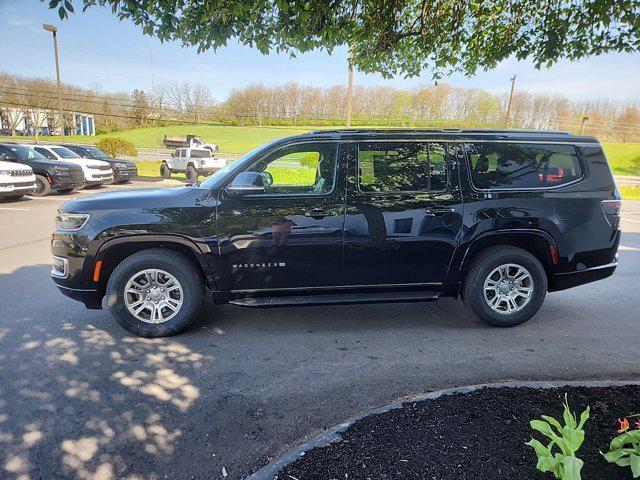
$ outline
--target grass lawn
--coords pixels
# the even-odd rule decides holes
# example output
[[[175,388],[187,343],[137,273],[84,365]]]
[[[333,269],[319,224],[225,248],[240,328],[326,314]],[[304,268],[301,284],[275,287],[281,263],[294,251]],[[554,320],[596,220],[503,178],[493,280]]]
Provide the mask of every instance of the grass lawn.
[[[162,140],[164,135],[173,136],[184,136],[191,134],[198,136],[208,142],[219,145],[222,152],[233,153],[243,153],[267,141],[289,135],[299,134],[322,127],[313,127],[309,126],[299,127],[244,127],[217,125],[170,125],[172,126],[139,128],[91,137],[85,136],[67,136],[65,141],[84,143],[94,143],[104,136],[118,136],[129,140],[139,147],[162,147]],[[615,143],[605,142],[603,145],[609,161],[614,172],[619,175],[640,175],[640,144],[626,143]],[[59,137],[41,137],[43,141],[53,142],[58,141]],[[32,140],[34,137],[18,137]],[[157,174],[158,169],[152,166]]]
[[[624,200],[640,200],[640,187],[636,186],[620,186],[619,189]]]
[[[614,172],[619,175],[640,175],[640,144],[634,143],[613,143],[603,142],[603,146],[609,162]]]

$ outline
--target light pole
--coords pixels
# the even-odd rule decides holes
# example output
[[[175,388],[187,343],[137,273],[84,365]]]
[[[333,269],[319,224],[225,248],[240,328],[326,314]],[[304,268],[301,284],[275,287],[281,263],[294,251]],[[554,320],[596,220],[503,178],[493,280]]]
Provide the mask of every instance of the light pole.
[[[43,29],[47,31],[52,32],[53,36],[54,49],[55,57],[55,61],[57,81],[57,94],[58,100],[59,118],[61,135],[64,139],[65,133],[65,128],[63,112],[62,108],[61,87],[59,64],[58,48],[57,41],[57,27],[53,25],[47,24],[43,24]]]
[[[351,127],[352,112],[353,98],[353,84],[354,76],[353,63],[354,55],[353,50],[353,46],[350,46],[349,53],[349,63],[348,78],[347,101],[347,106],[346,125],[347,129]]]
[[[583,115],[581,125],[581,135],[584,135],[585,124],[589,119],[590,118],[586,115]]]
[[[511,83],[511,87],[510,92],[507,109],[506,116],[505,125],[505,129],[509,129],[510,116],[513,96],[516,77],[515,73],[514,76],[510,79]]]

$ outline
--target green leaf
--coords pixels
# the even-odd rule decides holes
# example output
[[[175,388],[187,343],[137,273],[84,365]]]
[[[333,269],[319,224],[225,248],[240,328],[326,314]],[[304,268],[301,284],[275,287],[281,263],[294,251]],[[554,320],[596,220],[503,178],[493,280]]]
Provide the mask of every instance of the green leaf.
[[[565,457],[563,464],[565,470],[563,480],[581,480],[580,471],[584,464],[583,461],[575,457]]]
[[[531,428],[537,431],[550,438],[558,438],[558,437],[551,427],[546,421],[540,420],[532,420],[530,423]]]
[[[624,451],[620,450],[614,450],[602,455],[609,463],[615,463],[621,458],[627,454]]]
[[[637,478],[640,477],[640,455],[639,455],[632,453],[630,455],[630,464],[632,472],[633,478]]]
[[[67,11],[74,13],[74,8],[70,0],[65,0],[65,7]]]

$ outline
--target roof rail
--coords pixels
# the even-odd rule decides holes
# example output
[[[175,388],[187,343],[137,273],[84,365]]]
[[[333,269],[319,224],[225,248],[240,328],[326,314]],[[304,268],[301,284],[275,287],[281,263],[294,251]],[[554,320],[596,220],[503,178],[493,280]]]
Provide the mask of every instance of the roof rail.
[[[466,129],[453,127],[453,128],[400,128],[346,128],[334,129],[314,130],[306,133],[312,135],[316,134],[337,133],[357,133],[384,132],[395,133],[400,132],[404,133],[409,132],[430,132],[435,133],[439,132],[454,133],[520,133],[543,134],[566,135],[571,135],[571,132],[567,131],[542,130],[528,129]]]

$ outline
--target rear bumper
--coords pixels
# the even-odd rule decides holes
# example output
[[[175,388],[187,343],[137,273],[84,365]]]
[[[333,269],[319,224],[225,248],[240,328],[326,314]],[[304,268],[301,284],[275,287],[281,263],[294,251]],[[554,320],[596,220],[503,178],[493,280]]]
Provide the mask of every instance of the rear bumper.
[[[89,309],[102,309],[101,301],[101,297],[99,294],[97,289],[77,289],[63,286],[58,283],[55,277],[53,277],[54,282],[62,294],[74,300],[82,302]]]
[[[556,273],[551,279],[549,291],[556,291],[563,290],[606,278],[613,274],[618,265],[618,259],[616,255],[614,262],[599,266],[593,267],[578,271],[565,273]]]

